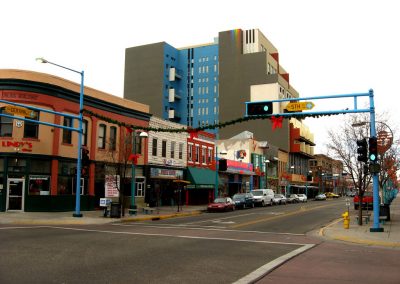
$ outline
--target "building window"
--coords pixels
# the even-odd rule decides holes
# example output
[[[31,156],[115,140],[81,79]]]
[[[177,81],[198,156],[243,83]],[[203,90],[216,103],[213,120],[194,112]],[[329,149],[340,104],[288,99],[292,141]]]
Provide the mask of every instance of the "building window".
[[[111,126],[110,129],[110,150],[116,150],[117,131],[117,128],[115,126]]]
[[[0,116],[0,137],[12,137],[13,125],[13,119],[6,117]],[[0,111],[0,113],[5,113],[9,115],[13,115],[5,112],[4,108],[3,107]]]
[[[83,120],[82,127],[82,146],[87,146],[88,138],[88,122],[87,120]]]
[[[63,129],[62,138],[62,143],[67,144],[71,144],[72,142],[72,132],[71,130]],[[68,117],[64,117],[63,126],[70,127],[72,127],[72,118]]]
[[[175,157],[175,146],[176,142],[174,141],[172,141],[171,144],[171,149],[170,156],[171,154],[171,159],[174,159]]]
[[[162,140],[162,157],[166,158],[167,146],[167,142],[166,140]]]
[[[199,145],[196,145],[195,148],[195,162],[199,162],[199,153],[200,155],[199,151],[200,153]]]
[[[189,144],[188,147],[188,159],[189,161],[193,161],[193,145]]]
[[[208,158],[207,156],[208,160],[208,164],[211,164],[212,162],[212,149],[209,148],[208,151]]]
[[[183,159],[183,143],[179,143],[179,159]]]
[[[39,132],[38,134],[39,129],[39,125],[40,124],[36,123],[25,121],[24,134],[24,138],[32,138],[37,139],[39,136]],[[29,119],[35,120],[39,120],[39,112],[35,111],[32,110],[31,113],[33,112],[35,114]]]
[[[202,149],[202,164],[206,164],[206,149],[204,146]]]
[[[99,125],[98,136],[97,147],[100,149],[105,149],[106,135],[106,126],[105,124],[101,124]]]
[[[152,143],[152,156],[157,156],[157,144],[158,142],[156,138],[153,138]]]

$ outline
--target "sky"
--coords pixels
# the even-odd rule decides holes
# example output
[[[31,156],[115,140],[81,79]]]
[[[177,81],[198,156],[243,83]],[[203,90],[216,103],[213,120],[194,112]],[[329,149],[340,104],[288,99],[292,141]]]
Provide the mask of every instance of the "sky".
[[[400,2],[393,0],[281,0],[277,1],[263,0],[241,1],[233,0],[210,0],[194,1],[184,0],[154,1],[58,0],[0,0],[1,17],[0,69],[22,69],[52,74],[79,83],[81,78],[78,74],[50,65],[37,63],[34,58],[43,57],[52,62],[80,71],[85,70],[85,85],[123,98],[125,48],[164,41],[177,48],[213,42],[219,31],[259,28],[279,51],[280,64],[290,75],[290,83],[299,93],[301,97],[311,97],[358,93],[367,93],[370,89],[374,89],[376,113],[389,113],[389,124],[394,128],[398,127],[399,90],[396,83],[400,76],[398,69],[400,65],[399,14]],[[316,146],[315,153],[326,153],[327,129],[334,129],[344,115],[316,119],[308,117],[305,122],[314,134]],[[330,99],[314,101],[315,110],[337,110],[354,107],[353,101]],[[358,106],[367,107],[367,102],[360,100]]]

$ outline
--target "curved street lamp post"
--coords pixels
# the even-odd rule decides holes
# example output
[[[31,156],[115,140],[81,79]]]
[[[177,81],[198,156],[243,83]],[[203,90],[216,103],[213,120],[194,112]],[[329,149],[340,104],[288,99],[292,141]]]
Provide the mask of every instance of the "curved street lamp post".
[[[77,163],[76,184],[76,188],[75,192],[76,196],[75,207],[75,212],[73,213],[73,217],[81,217],[83,216],[80,211],[80,205],[81,183],[81,159],[82,139],[83,133],[82,129],[83,125],[83,106],[84,84],[84,71],[79,71],[57,64],[49,61],[43,58],[36,58],[36,62],[37,61],[41,63],[47,63],[76,73],[80,74],[81,78],[80,89],[79,106],[78,123],[79,121],[78,132],[78,144]]]

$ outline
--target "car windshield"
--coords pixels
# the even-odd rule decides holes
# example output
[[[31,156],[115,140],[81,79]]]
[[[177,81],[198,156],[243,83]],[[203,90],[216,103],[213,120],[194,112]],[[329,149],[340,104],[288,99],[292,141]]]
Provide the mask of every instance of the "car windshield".
[[[261,191],[252,191],[252,194],[255,196],[262,196],[263,194],[263,192]]]
[[[281,195],[277,194],[275,194],[274,197],[277,198],[281,198]]]
[[[245,199],[245,195],[234,195],[233,198],[233,200],[244,200]]]
[[[218,198],[214,200],[214,203],[226,203],[226,199],[224,198]]]

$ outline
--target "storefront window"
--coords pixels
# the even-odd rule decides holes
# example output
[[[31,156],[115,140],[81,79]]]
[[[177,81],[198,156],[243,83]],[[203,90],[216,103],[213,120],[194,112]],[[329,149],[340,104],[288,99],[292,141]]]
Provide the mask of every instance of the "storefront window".
[[[76,166],[76,162],[60,162],[59,165],[59,172],[57,188],[57,194],[60,195],[71,195],[73,192],[73,181],[74,181],[73,177],[75,177]]]
[[[12,137],[13,123],[13,119],[6,117],[0,116],[0,137]],[[8,115],[12,115],[13,114],[6,113],[4,110],[4,108],[0,108],[0,113],[4,113]]]
[[[39,136],[38,132],[39,130],[39,124],[37,123],[26,121],[25,120],[24,134],[24,138],[32,138],[37,139]],[[34,113],[30,119],[39,121],[39,113],[40,112],[31,110],[32,113]]]
[[[40,175],[30,175],[29,178],[29,195],[49,195],[50,193],[50,176]]]

